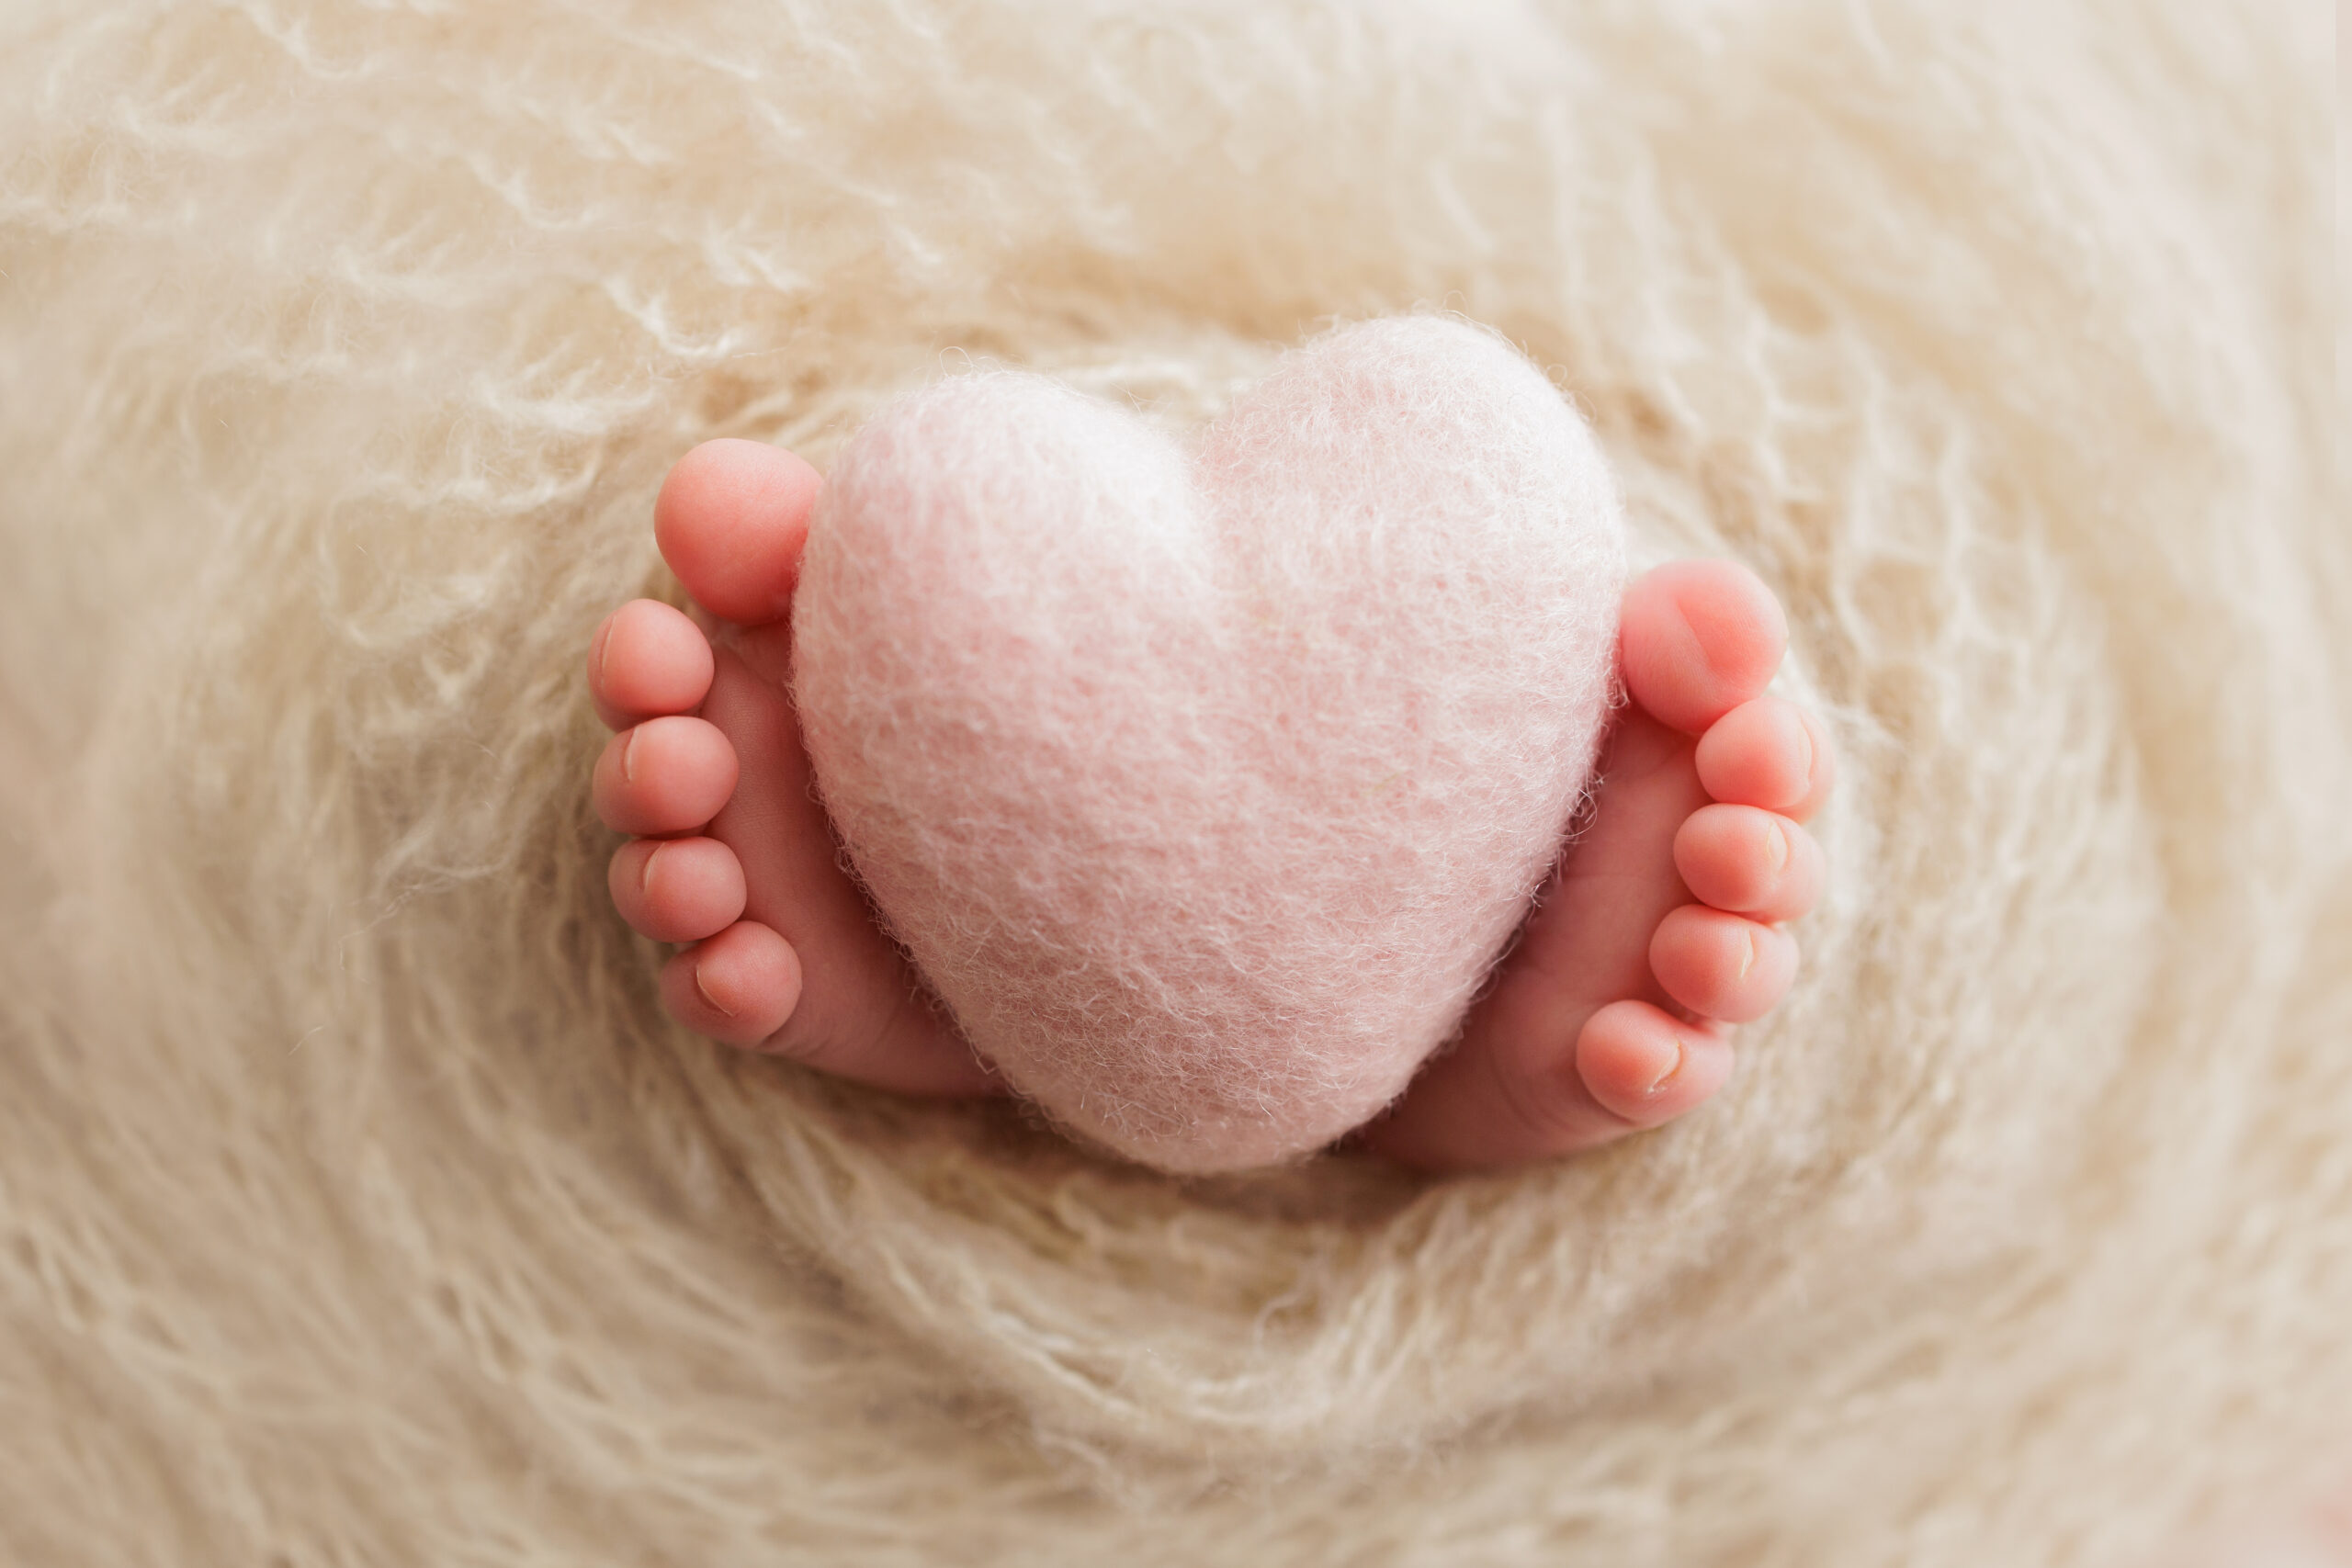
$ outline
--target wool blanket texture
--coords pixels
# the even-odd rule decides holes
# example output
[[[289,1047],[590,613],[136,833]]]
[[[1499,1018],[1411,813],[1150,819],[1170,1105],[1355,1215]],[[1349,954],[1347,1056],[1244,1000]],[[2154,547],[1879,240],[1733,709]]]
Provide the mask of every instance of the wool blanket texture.
[[[2352,588],[2331,214],[2329,19],[2308,2],[1896,0],[0,0],[0,1562],[1946,1565],[2145,1562],[2185,1533],[2352,1469]],[[580,674],[591,628],[620,599],[666,593],[649,513],[666,467],[707,436],[782,443],[824,468],[893,400],[977,366],[1044,373],[1187,440],[1320,329],[1419,311],[1487,322],[1573,400],[1617,478],[1633,564],[1710,553],[1754,566],[1791,613],[1783,691],[1827,716],[1846,766],[1820,831],[1835,868],[1789,1002],[1742,1035],[1740,1076],[1685,1122],[1543,1168],[1433,1182],[1341,1155],[1265,1174],[1176,1179],[1080,1150],[1014,1104],[918,1104],[693,1039],[659,1010],[655,952],[610,911],[586,776],[602,740]]]

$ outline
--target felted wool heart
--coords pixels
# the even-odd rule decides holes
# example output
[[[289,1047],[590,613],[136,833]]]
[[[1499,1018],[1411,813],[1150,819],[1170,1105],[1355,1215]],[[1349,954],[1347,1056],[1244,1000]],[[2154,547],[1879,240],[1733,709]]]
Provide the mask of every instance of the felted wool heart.
[[[1550,867],[1591,769],[1609,695],[1623,561],[1622,509],[1599,446],[1556,389],[1498,336],[1455,320],[1415,316],[1342,328],[1292,352],[1219,422],[1181,445],[1121,410],[1028,373],[966,374],[907,397],[873,420],[839,455],[810,533],[794,613],[796,695],[820,791],[874,903],[978,1052],[1063,1127],[1142,1162],[1181,1173],[1261,1167],[1313,1150],[1378,1112],[1453,1032]]]

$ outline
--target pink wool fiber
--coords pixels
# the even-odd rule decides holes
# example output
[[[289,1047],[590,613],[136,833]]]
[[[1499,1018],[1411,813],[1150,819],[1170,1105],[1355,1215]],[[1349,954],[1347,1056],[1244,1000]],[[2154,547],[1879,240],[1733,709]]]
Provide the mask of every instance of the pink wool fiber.
[[[1455,320],[1412,316],[1343,328],[1293,352],[1216,424],[1180,446],[1130,414],[1035,375],[995,371],[948,378],[887,409],[840,454],[812,529],[795,612],[796,693],[822,796],[877,907],[979,1052],[1067,1130],[1150,1165],[1187,1173],[1258,1167],[1308,1153],[1374,1114],[1450,1035],[1549,868],[1590,773],[1609,696],[1623,559],[1622,510],[1605,461],[1583,422],[1539,371],[1497,335]]]

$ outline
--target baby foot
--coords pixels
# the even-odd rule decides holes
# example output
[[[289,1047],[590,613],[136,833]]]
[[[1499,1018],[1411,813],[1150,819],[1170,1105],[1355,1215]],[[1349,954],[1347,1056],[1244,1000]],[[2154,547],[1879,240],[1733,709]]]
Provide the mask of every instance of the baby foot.
[[[1729,1028],[1776,1004],[1794,972],[1794,944],[1772,923],[1804,912],[1819,890],[1821,853],[1797,824],[1819,804],[1831,772],[1826,736],[1809,715],[1761,694],[1786,638],[1778,605],[1751,574],[1723,562],[1685,562],[1649,574],[1627,592],[1620,649],[1633,699],[1609,744],[1596,811],[1458,1046],[1428,1068],[1363,1141],[1389,1156],[1431,1169],[1499,1166],[1561,1155],[1670,1120],[1706,1100],[1729,1074]],[[699,1032],[890,1089],[931,1094],[984,1094],[999,1087],[927,998],[845,873],[813,792],[789,693],[789,605],[819,476],[797,457],[754,443],[720,440],[695,449],[668,476],[655,511],[663,558],[719,630],[712,639],[670,606],[638,600],[608,616],[591,647],[589,681],[601,716],[619,732],[596,764],[594,798],[607,826],[639,837],[613,858],[611,893],[625,919],[650,939],[691,944],[664,967],[662,993],[672,1015]]]
[[[631,926],[653,940],[693,944],[667,962],[661,985],[666,1009],[685,1026],[729,1044],[775,1052],[837,1075],[904,1093],[990,1093],[997,1084],[933,1005],[840,863],[831,832],[816,800],[789,692],[789,605],[819,477],[801,458],[752,441],[716,441],[694,449],[668,475],[655,507],[656,538],[671,569],[718,629],[712,638],[670,605],[637,600],[608,616],[591,644],[590,685],[601,717],[619,732],[596,763],[592,792],[606,825],[639,837],[614,855],[608,882],[616,907]]]
[[[1825,857],[1803,826],[1829,790],[1835,767],[1826,734],[1810,713],[1762,693],[1785,651],[1786,626],[1778,603],[1749,571],[1725,561],[1682,561],[1653,570],[1628,589],[1620,623],[1621,671],[1634,705],[1621,715],[1601,759],[1594,807],[1492,987],[1473,1010],[1458,1046],[1429,1065],[1393,1111],[1360,1135],[1366,1145],[1400,1161],[1431,1170],[1499,1167],[1564,1155],[1663,1123],[1695,1108],[1720,1089],[1732,1069],[1731,1025],[1761,1017],[1783,997],[1796,970],[1796,946],[1778,924],[1807,912],[1823,888]]]

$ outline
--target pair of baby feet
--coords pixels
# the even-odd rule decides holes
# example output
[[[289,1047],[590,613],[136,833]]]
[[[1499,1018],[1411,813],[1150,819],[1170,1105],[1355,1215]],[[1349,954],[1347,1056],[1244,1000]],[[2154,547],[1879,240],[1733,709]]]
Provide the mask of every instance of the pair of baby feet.
[[[1802,825],[1824,800],[1834,769],[1826,734],[1813,715],[1763,693],[1786,648],[1781,608],[1752,573],[1725,561],[1679,561],[1651,571],[1628,588],[1622,612],[1619,668],[1632,704],[1616,716],[1589,815],[1458,1043],[1424,1068],[1397,1104],[1356,1136],[1374,1152],[1430,1170],[1496,1168],[1562,1156],[1676,1119],[1713,1095],[1733,1068],[1732,1028],[1775,1007],[1793,979],[1797,949],[1780,924],[1809,910],[1823,886],[1824,857]],[[599,626],[588,660],[596,711],[616,733],[594,768],[593,798],[605,825],[632,838],[612,859],[609,890],[623,918],[647,938],[685,945],[664,967],[662,995],[673,1017],[704,1035],[902,1093],[978,1096],[1002,1089],[933,1006],[848,874],[814,791],[789,692],[791,596],[820,477],[793,454],[733,439],[695,447],[668,475],[654,509],[658,545],[702,616],[644,599],[622,605]]]

